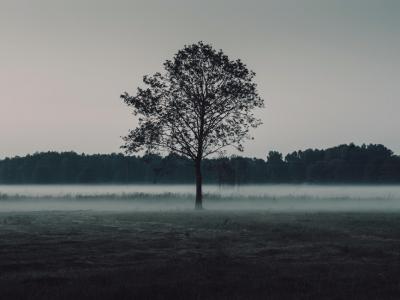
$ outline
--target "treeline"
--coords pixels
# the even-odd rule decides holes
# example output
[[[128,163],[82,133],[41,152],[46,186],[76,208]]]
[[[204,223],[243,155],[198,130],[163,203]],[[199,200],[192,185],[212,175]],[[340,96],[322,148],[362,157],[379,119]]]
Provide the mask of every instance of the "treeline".
[[[163,157],[157,155],[135,156],[126,156],[122,154],[100,154],[92,155],[78,154],[74,152],[45,152],[21,157],[7,158],[0,161],[0,183],[6,184],[23,183],[66,183],[70,184],[77,183],[194,183],[194,172],[192,160],[173,154]],[[252,159],[240,157],[204,160],[203,171],[204,182],[213,183],[232,183],[265,182],[265,161],[260,159]]]
[[[382,145],[367,145],[357,146],[352,144],[329,148],[324,150],[312,149],[290,153],[284,157],[281,153],[274,151],[269,152],[266,160],[234,156],[204,160],[202,167],[203,171],[204,183],[229,184],[262,183],[300,183],[304,182],[315,183],[400,183],[400,157],[393,154],[393,152]],[[193,163],[189,160],[174,154],[163,157],[157,155],[135,156],[126,156],[122,154],[92,155],[78,154],[74,152],[46,152],[0,160],[0,183],[7,184],[40,184],[61,183],[69,184],[78,183],[194,183]]]

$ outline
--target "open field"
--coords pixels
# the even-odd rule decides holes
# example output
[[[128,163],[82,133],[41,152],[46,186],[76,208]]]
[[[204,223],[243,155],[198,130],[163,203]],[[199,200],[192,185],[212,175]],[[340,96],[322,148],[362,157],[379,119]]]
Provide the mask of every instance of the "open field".
[[[36,212],[0,212],[0,299],[400,299],[400,213],[380,212],[311,212],[223,211],[114,212],[84,211],[40,211]]]

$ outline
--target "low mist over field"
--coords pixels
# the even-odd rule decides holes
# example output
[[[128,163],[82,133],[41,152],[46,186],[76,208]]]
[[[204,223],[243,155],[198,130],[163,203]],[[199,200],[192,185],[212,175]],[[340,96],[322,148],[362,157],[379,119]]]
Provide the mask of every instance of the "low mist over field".
[[[304,212],[325,211],[400,211],[400,186],[334,185],[260,185],[228,186],[206,185],[204,198],[205,208],[209,210],[250,210],[283,211],[289,212],[300,211]],[[67,185],[46,186],[41,185],[7,186],[2,185],[0,189],[0,211],[36,211],[69,210],[120,211],[186,211],[193,209],[194,189],[192,185],[78,185],[73,186]]]

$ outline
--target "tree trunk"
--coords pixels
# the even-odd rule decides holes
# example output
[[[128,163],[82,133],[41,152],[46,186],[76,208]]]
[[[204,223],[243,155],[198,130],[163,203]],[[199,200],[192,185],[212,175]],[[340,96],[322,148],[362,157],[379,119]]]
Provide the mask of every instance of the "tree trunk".
[[[195,163],[195,167],[196,185],[196,193],[195,208],[196,210],[200,210],[203,209],[202,204],[202,182],[201,165],[201,161],[199,160],[198,159]]]

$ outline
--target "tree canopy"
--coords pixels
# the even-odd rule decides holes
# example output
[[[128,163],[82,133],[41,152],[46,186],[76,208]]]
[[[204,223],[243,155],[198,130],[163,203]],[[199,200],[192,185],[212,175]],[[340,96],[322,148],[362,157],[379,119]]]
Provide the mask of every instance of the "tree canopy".
[[[201,159],[219,151],[228,145],[243,151],[243,140],[249,137],[249,128],[257,126],[262,122],[251,113],[254,108],[263,106],[263,100],[258,96],[256,85],[253,81],[255,73],[249,70],[239,59],[234,61],[229,59],[221,50],[216,51],[210,45],[200,42],[180,49],[172,60],[167,60],[164,64],[165,73],[157,73],[152,76],[144,76],[143,81],[146,87],[138,89],[135,96],[131,96],[126,92],[121,96],[125,103],[132,107],[135,115],[139,115],[139,125],[124,138],[125,144],[123,148],[129,152],[136,152],[142,150],[153,153],[162,150],[171,151],[195,160]]]

